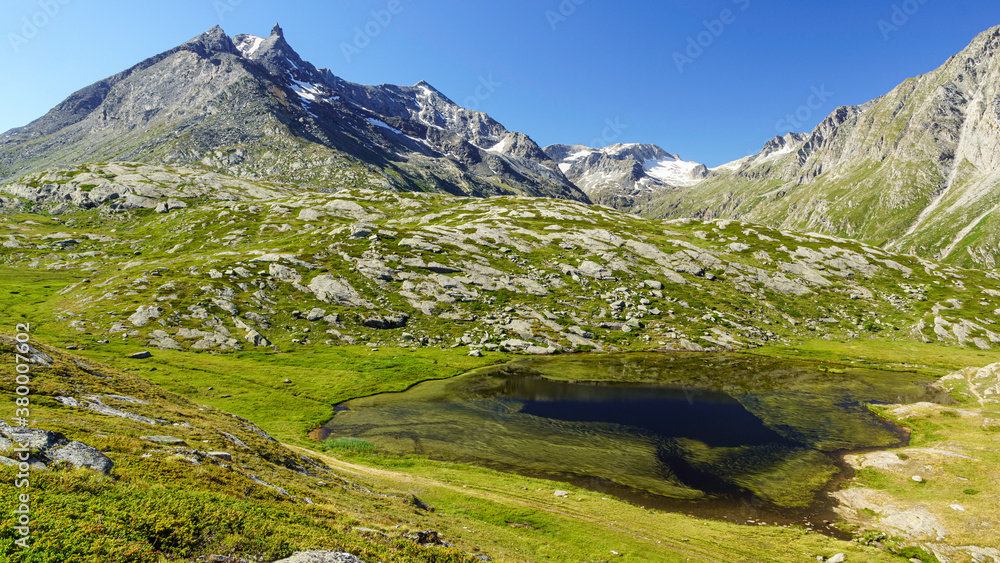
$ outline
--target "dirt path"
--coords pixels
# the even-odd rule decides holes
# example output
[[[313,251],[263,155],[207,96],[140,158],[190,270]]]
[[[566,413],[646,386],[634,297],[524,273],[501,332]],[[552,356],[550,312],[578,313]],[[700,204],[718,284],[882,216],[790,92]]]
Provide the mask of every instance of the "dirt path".
[[[583,521],[595,525],[626,534],[640,540],[663,546],[683,555],[702,561],[722,563],[724,559],[717,559],[721,555],[701,553],[673,540],[641,533],[578,512],[559,509],[533,500],[522,498],[508,494],[478,489],[461,487],[440,482],[429,478],[398,472],[364,466],[344,461],[306,448],[285,444],[289,448],[303,454],[322,460],[333,468],[358,476],[374,477],[387,480],[398,485],[419,485],[446,489],[463,494],[477,497],[501,504],[513,504]]]

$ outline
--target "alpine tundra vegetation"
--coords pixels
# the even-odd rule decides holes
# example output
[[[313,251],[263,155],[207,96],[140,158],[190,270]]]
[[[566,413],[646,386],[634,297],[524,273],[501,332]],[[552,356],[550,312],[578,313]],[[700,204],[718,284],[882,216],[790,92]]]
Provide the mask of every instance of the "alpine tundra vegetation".
[[[0,554],[10,562],[315,561],[1000,561],[997,434],[1000,429],[1000,290],[997,182],[1000,177],[1000,27],[989,29],[943,66],[861,106],[838,108],[812,132],[777,136],[758,154],[712,170],[650,144],[540,146],[482,113],[461,107],[425,81],[412,86],[352,84],[300,58],[277,25],[268,37],[228,36],[219,27],[73,94],[36,122],[0,135],[0,389],[31,404],[24,424],[0,424],[0,495],[19,499],[18,475],[30,467],[30,548],[5,512]],[[779,458],[684,440],[684,464],[722,467],[719,478],[747,494],[710,514],[693,503],[666,511],[645,500],[668,489],[687,501],[713,495],[685,485],[602,469],[587,487],[583,468],[516,472],[486,455],[446,460],[410,443],[398,428],[379,439],[373,422],[354,435],[329,434],[338,413],[386,394],[421,389],[436,399],[447,386],[414,387],[432,380],[483,382],[488,374],[523,368],[550,382],[666,385],[733,396],[776,435],[808,434],[810,445]],[[821,388],[851,389],[863,379],[880,382],[880,395],[836,406],[849,414],[820,417]],[[771,369],[719,377],[711,362],[673,371],[655,362],[697,364],[698,355]],[[581,460],[638,459],[633,450],[575,451]],[[524,458],[547,448],[507,434]],[[920,403],[895,392],[895,382],[919,390]],[[497,415],[467,422],[503,432]],[[802,510],[802,521],[775,521],[783,509]],[[865,442],[846,438],[859,428],[876,428]],[[480,449],[479,427],[459,429]],[[734,477],[735,459],[750,469]],[[609,425],[585,433],[598,440]],[[794,401],[780,392],[795,384]]]

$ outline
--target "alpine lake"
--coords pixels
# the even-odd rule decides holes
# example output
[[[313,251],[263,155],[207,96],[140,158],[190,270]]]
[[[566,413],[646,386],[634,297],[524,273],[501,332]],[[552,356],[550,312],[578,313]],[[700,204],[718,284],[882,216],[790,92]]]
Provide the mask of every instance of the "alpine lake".
[[[317,436],[326,439],[353,438],[373,443],[381,454],[419,454],[438,460],[469,463],[530,476],[563,481],[650,508],[744,523],[800,524],[834,535],[842,535],[829,522],[836,519],[827,493],[853,474],[842,462],[844,453],[904,446],[909,439],[905,430],[875,415],[866,405],[951,401],[949,396],[928,386],[935,379],[924,375],[839,366],[835,369],[810,363],[734,354],[642,353],[613,355],[574,355],[520,359],[448,379],[421,383],[402,393],[383,394],[344,402]]]

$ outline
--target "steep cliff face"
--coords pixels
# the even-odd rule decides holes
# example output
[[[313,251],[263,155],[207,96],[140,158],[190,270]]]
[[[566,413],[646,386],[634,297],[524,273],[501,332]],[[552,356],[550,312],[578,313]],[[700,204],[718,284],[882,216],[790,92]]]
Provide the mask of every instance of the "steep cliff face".
[[[1000,26],[980,34],[967,48],[933,72],[907,80],[886,95],[859,106],[839,107],[804,138],[794,140],[784,152],[769,145],[762,153],[717,169],[696,190],[663,194],[643,211],[653,216],[735,217],[775,225],[822,231],[878,243],[899,251],[911,252],[956,263],[995,267],[1000,250],[1000,189],[1000,56]]]

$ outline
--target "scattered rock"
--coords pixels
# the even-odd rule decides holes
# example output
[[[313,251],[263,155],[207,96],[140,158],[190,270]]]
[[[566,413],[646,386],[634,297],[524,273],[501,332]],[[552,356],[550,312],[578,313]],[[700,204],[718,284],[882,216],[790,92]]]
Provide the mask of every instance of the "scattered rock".
[[[185,440],[171,436],[160,436],[152,435],[150,436],[141,436],[141,439],[144,440],[160,444],[177,445],[181,445],[185,444]]]
[[[274,563],[365,563],[364,561],[351,554],[345,552],[323,551],[310,551],[306,552],[299,552],[288,558],[277,561]]]
[[[148,359],[153,357],[152,353],[148,351],[144,351],[140,352],[134,353],[128,356],[129,359]]]

